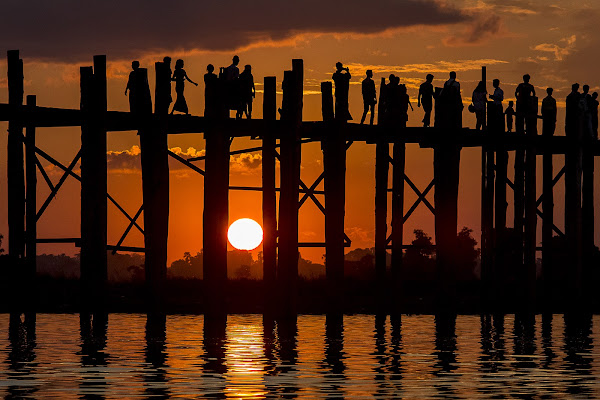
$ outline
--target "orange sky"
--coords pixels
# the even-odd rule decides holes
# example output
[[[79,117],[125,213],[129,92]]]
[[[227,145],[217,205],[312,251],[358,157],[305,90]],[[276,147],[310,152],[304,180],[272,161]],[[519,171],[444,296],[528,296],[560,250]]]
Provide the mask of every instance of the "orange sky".
[[[79,66],[91,64],[93,54],[108,54],[108,104],[110,110],[128,110],[128,101],[123,94],[131,60],[136,58],[149,70],[151,83],[154,78],[152,65],[165,55],[185,59],[187,74],[201,85],[186,87],[186,97],[192,114],[200,115],[204,107],[202,77],[209,62],[217,67],[229,65],[232,54],[238,54],[242,65],[251,64],[258,91],[254,107],[254,118],[261,118],[263,76],[276,76],[280,86],[284,69],[291,69],[291,58],[303,58],[305,67],[304,120],[320,120],[320,82],[330,79],[338,60],[348,65],[353,76],[350,89],[350,112],[358,120],[362,111],[360,82],[366,69],[374,69],[376,82],[393,72],[407,85],[416,112],[409,114],[409,125],[418,127],[423,112],[415,106],[418,85],[429,71],[435,75],[434,85],[441,86],[450,70],[457,71],[465,101],[469,101],[483,65],[488,66],[488,91],[492,78],[499,77],[507,99],[511,99],[522,74],[529,72],[540,96],[548,85],[553,87],[560,106],[572,82],[587,83],[595,90],[599,89],[596,71],[600,48],[600,38],[590,33],[600,20],[600,1],[489,0],[481,1],[406,1],[404,14],[401,1],[384,0],[370,2],[362,20],[353,14],[321,21],[321,17],[310,15],[301,20],[278,15],[260,31],[252,23],[253,17],[260,21],[262,10],[257,6],[226,35],[215,35],[225,24],[212,21],[209,14],[198,15],[198,25],[207,24],[205,28],[186,22],[171,39],[149,35],[146,43],[134,35],[124,36],[125,43],[107,33],[91,37],[88,47],[69,36],[60,37],[56,26],[48,26],[47,36],[23,37],[0,28],[0,52],[19,47],[25,63],[25,94],[37,94],[39,105],[75,108],[79,106]],[[168,262],[181,257],[184,251],[197,252],[202,246],[203,177],[171,162],[171,205]],[[353,248],[374,246],[374,146],[356,143],[348,151],[346,207],[346,232],[353,241]],[[109,163],[109,191],[132,216],[141,203],[141,179],[135,146],[140,144],[135,132],[108,133]],[[38,224],[38,237],[79,237],[79,184],[69,178]],[[480,151],[466,149],[462,152],[459,225],[472,228],[479,239],[480,193]],[[80,147],[79,129],[53,128],[38,130],[38,146],[67,165]],[[432,178],[432,151],[410,144],[407,148],[407,174],[423,190]],[[256,154],[232,158],[231,185],[260,185],[260,158]],[[230,221],[243,217],[261,220],[260,193],[230,192]],[[319,241],[323,239],[324,220],[316,207],[309,202],[300,211],[300,241]],[[322,155],[318,144],[303,145],[302,178],[309,186],[322,170]],[[6,177],[6,139],[5,135],[0,145],[0,232],[7,236]],[[422,228],[433,236],[433,216],[421,205],[405,225],[405,240],[409,242],[414,228]],[[195,154],[204,148],[203,136],[191,134],[169,137],[169,146],[187,154]],[[109,204],[109,244],[115,244],[128,222]],[[7,102],[6,65],[3,59],[0,63],[0,102]],[[556,222],[562,227],[562,199],[563,183],[556,187]],[[39,251],[75,253],[78,249],[68,246],[39,245]],[[302,256],[320,262],[324,249],[301,249]],[[144,244],[141,235],[133,230],[124,244],[135,246]],[[255,140],[235,139],[232,149],[260,145]],[[49,192],[40,177],[38,200],[40,206]],[[406,188],[406,211],[417,197]],[[563,135],[564,110],[559,110],[558,134]],[[473,118],[465,111],[464,124],[474,126]],[[348,13],[361,12],[351,0]],[[237,17],[243,10],[232,7],[231,15]],[[557,156],[555,166],[558,171],[563,158]],[[56,40],[74,40],[70,47]],[[47,20],[32,18],[33,23],[45,24]],[[384,15],[387,10],[396,14],[395,19]],[[29,0],[12,10],[38,1]],[[57,181],[60,174],[53,170],[51,176]],[[57,7],[67,7],[69,0],[65,0]],[[84,11],[68,9],[75,15]],[[119,30],[116,21],[110,29]],[[0,123],[0,128],[6,131],[6,123]],[[270,1],[260,0],[264,7]]]

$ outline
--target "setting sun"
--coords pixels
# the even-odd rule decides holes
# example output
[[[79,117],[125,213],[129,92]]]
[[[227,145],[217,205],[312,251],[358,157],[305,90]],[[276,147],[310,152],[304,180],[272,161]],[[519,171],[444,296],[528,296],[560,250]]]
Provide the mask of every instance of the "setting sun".
[[[263,231],[260,225],[255,221],[248,218],[243,218],[238,220],[237,220],[231,224],[228,230],[228,240],[233,247],[239,250],[252,250],[258,247],[261,243],[263,239]]]

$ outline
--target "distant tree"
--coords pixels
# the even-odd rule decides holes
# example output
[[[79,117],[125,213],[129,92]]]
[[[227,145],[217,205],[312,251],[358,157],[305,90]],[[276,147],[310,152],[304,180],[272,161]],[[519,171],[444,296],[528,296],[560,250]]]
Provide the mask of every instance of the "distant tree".
[[[404,254],[403,271],[404,278],[408,280],[431,280],[435,279],[435,260],[433,259],[434,251],[432,240],[432,238],[419,228],[414,230],[415,239],[412,240],[411,245]]]
[[[472,237],[473,230],[467,227],[463,227],[457,235],[457,245],[455,250],[457,270],[457,278],[463,280],[471,280],[476,278],[475,269],[480,252],[480,249],[475,248],[478,242]]]
[[[251,277],[251,273],[250,266],[248,265],[240,265],[235,271],[235,278],[240,279],[250,279]]]
[[[203,279],[203,252],[197,252],[195,256],[192,256],[190,252],[185,252],[182,259],[174,260],[168,270],[168,276],[171,277],[194,279]]]

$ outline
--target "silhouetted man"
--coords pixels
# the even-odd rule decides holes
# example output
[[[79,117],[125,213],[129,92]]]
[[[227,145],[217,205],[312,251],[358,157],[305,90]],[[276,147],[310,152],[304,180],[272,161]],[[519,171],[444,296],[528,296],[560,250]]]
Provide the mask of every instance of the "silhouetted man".
[[[543,123],[543,129],[542,134],[545,136],[553,136],[555,131],[556,124],[557,110],[556,100],[552,97],[553,89],[550,87],[546,89],[547,95],[542,101],[541,111],[542,115]]]
[[[445,82],[439,97],[440,107],[436,108],[436,112],[441,111],[440,119],[436,117],[436,121],[439,121],[442,127],[447,128],[462,128],[462,111],[464,107],[462,103],[462,99],[460,89],[460,84],[456,79],[456,72],[453,71],[449,73],[449,79]]]
[[[242,119],[242,114],[245,112],[247,119],[251,119],[253,98],[255,97],[255,87],[250,65],[246,65],[244,71],[239,75],[240,97],[240,107],[238,110],[238,119]]]
[[[366,70],[366,78],[362,82],[362,92],[364,107],[364,109],[360,124],[363,124],[367,114],[370,110],[371,114],[370,119],[370,125],[373,125],[375,112],[375,104],[377,103],[376,96],[376,91],[375,84],[372,78],[373,74],[372,70]]]
[[[532,100],[535,95],[535,88],[529,83],[530,79],[530,75],[526,73],[523,77],[523,82],[518,85],[515,92],[516,100],[516,131],[522,134],[525,130],[525,122],[531,114],[532,108]]]
[[[491,120],[491,129],[500,132],[504,132],[504,127],[503,108],[502,103],[504,99],[504,94],[503,90],[499,87],[500,82],[499,79],[494,79],[493,81],[494,93],[489,95],[489,98],[492,99],[492,103],[488,104],[488,108],[489,116]]]
[[[342,120],[351,120],[352,118],[349,112],[348,105],[349,82],[351,78],[348,67],[344,68],[342,62],[336,62],[336,71],[333,75],[332,78],[335,84],[335,118]]]
[[[583,123],[584,135],[586,137],[592,137],[592,118],[590,110],[591,102],[591,96],[589,93],[589,85],[583,85],[583,92],[580,99],[581,104],[580,106],[583,111],[583,115],[584,119]]]
[[[238,66],[239,62],[239,58],[236,54],[232,59],[232,64],[225,69],[225,80],[227,81],[231,81],[237,79],[239,75],[239,70]]]
[[[127,84],[125,91],[125,96],[127,96],[129,90],[129,96],[130,112],[134,112],[135,105],[137,98],[136,99],[137,92],[136,87],[138,68],[139,70],[140,65],[139,61],[132,61],[132,71],[130,72]]]
[[[217,105],[218,99],[218,78],[216,74],[214,74],[214,67],[212,64],[208,64],[207,68],[207,72],[204,76],[205,88],[205,111],[204,113],[205,117],[215,117],[218,109]]]
[[[513,126],[513,122],[515,114],[514,106],[514,102],[511,100],[508,105],[507,109],[505,110],[506,120],[507,130],[508,132],[512,132]]]
[[[427,74],[426,81],[421,84],[419,88],[417,103],[418,107],[423,106],[424,114],[423,123],[423,127],[429,127],[431,120],[431,113],[433,106],[433,99],[434,89],[432,83],[434,76],[431,74]]]
[[[569,94],[566,99],[565,129],[565,134],[569,137],[573,137],[577,136],[577,132],[578,120],[581,114],[580,101],[581,95],[579,92],[579,84],[575,82],[572,86],[572,90]]]

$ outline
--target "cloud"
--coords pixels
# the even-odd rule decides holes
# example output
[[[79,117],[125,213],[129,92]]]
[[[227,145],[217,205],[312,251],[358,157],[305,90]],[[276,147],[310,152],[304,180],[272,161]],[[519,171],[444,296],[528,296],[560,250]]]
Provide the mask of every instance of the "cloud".
[[[569,36],[571,37],[561,39],[560,42],[565,44],[562,46],[555,44],[544,43],[536,45],[532,49],[536,51],[553,53],[555,61],[561,61],[572,52],[575,47],[577,36],[575,35]]]
[[[129,149],[121,151],[107,151],[107,165],[109,173],[120,174],[141,174],[141,161],[140,157],[141,153],[139,146],[134,145]],[[262,164],[262,157],[260,153],[245,153],[243,154],[230,156],[230,167],[232,173],[250,174],[257,170]],[[206,154],[204,149],[198,150],[193,147],[188,147],[185,151],[180,147],[172,147],[171,151],[185,159],[203,156]],[[182,172],[188,172],[196,174],[183,164],[172,158],[169,158],[169,171],[176,172],[183,177]],[[201,167],[201,163],[194,163]]]
[[[107,54],[110,59],[131,59],[147,53],[202,50],[213,51],[229,51],[250,46],[257,43],[280,43],[304,33],[341,33],[372,34],[394,29],[419,25],[431,26],[452,24],[466,21],[471,18],[458,9],[440,0],[376,0],[365,5],[364,1],[355,0],[335,1],[305,0],[301,1],[257,0],[252,1],[232,0],[225,4],[217,1],[174,0],[167,2],[160,0],[4,0],[0,21],[0,48],[21,48],[25,57],[65,62],[88,60],[92,54]]]
[[[481,15],[459,33],[450,36],[442,41],[448,47],[469,46],[478,45],[486,41],[491,37],[501,33],[503,26],[501,17],[495,14],[485,16]]]
[[[357,63],[352,63],[345,65],[351,69],[352,74],[356,76],[363,75],[367,69],[372,70],[374,74],[405,73],[417,73],[421,74],[434,73],[440,73],[452,71],[461,72],[476,70],[480,70],[482,65],[491,66],[489,65],[507,64],[508,61],[496,59],[469,59],[471,60],[441,61],[433,63],[406,64],[402,65],[369,65]]]

